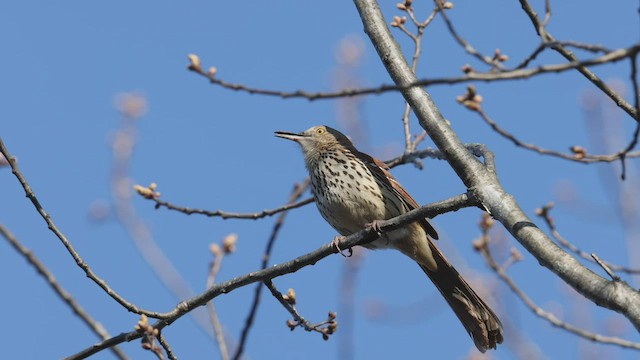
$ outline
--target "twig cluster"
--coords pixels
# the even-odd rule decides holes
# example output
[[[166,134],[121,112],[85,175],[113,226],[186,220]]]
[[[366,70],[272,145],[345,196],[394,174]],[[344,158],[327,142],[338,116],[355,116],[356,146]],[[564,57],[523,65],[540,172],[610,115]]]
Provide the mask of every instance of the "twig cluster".
[[[329,338],[337,329],[338,324],[336,318],[336,312],[329,311],[327,320],[321,322],[316,324],[311,324],[310,322],[300,315],[296,307],[297,301],[297,297],[295,291],[291,288],[284,295],[277,290],[271,280],[264,282],[264,283],[271,292],[274,297],[287,309],[294,319],[287,320],[286,324],[292,332],[296,327],[301,327],[310,332],[316,332],[321,334],[324,340],[328,340]]]
[[[494,223],[492,219],[487,214],[483,214],[483,218],[480,222],[481,237],[474,241],[474,247],[483,257],[488,265],[496,274],[523,303],[538,317],[545,320],[554,326],[591,341],[633,349],[640,350],[640,343],[638,343],[611,336],[607,336],[585,330],[561,320],[552,313],[543,309],[534,302],[517,284],[512,278],[507,275],[506,271],[509,266],[524,259],[518,250],[513,249],[510,257],[506,260],[504,265],[500,266],[491,253],[489,245],[491,241],[489,231]]]

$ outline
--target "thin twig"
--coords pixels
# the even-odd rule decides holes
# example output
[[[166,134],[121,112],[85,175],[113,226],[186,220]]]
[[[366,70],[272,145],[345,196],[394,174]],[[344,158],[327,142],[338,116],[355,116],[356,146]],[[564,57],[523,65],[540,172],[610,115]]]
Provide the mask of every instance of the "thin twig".
[[[311,92],[300,90],[290,92],[284,91],[257,88],[225,81],[211,75],[199,67],[189,66],[190,70],[208,79],[211,83],[222,87],[226,89],[254,94],[279,97],[284,99],[301,98],[309,100],[332,99],[365,95],[380,94],[392,91],[400,91],[419,86],[423,87],[448,84],[448,85],[478,81],[490,82],[495,81],[503,81],[519,79],[525,79],[535,76],[548,73],[556,73],[598,65],[613,63],[629,57],[640,50],[640,44],[636,44],[628,48],[618,49],[596,58],[582,61],[575,60],[568,63],[543,65],[529,69],[517,69],[500,72],[471,72],[461,77],[436,78],[419,80],[405,86],[389,85],[382,85],[377,87],[353,89],[345,89],[335,92]],[[622,104],[623,109],[635,119],[637,114],[633,108]],[[620,97],[616,94],[611,96]],[[613,91],[609,89],[608,94]]]
[[[40,203],[34,192],[19,169],[16,160],[9,152],[0,137],[0,151],[9,162],[13,173],[23,188],[26,196],[32,203],[36,210],[44,220],[48,227],[60,241],[75,261],[78,267],[83,270],[87,277],[97,284],[101,288],[113,299],[129,311],[138,314],[144,314],[150,317],[157,317],[158,313],[138,308],[137,306],[129,302],[111,288],[102,278],[98,277],[75,249],[64,234],[57,227],[48,213],[44,209]]]
[[[602,267],[605,272],[615,281],[620,281],[620,277],[615,274],[604,261],[603,261],[594,253],[592,253],[591,256],[598,265]]]
[[[238,346],[233,357],[234,360],[239,360],[243,353],[245,345],[248,339],[248,336],[254,321],[261,298],[263,283],[261,282],[256,285],[252,304],[244,326],[242,330]],[[266,269],[269,263],[271,252],[279,231],[285,220],[288,209],[282,211],[273,228],[262,258],[261,266],[261,270]],[[296,204],[297,199],[301,197],[308,188],[310,183],[308,178],[301,184],[296,184],[291,194],[288,199],[288,204]],[[312,202],[313,198],[305,200],[306,201]]]
[[[547,26],[551,18],[552,13],[551,10],[550,0],[545,0],[545,16],[542,23],[542,26],[545,27]]]
[[[607,48],[601,45],[581,43],[572,41],[558,41],[544,42],[544,41],[536,47],[537,48],[519,64],[513,69],[515,70],[525,68],[543,52],[549,48],[558,45],[568,47],[573,47],[594,53],[600,53],[607,54],[612,52],[613,50]]]
[[[177,360],[177,358],[173,352],[165,337],[164,337],[161,332],[157,337],[159,342],[165,351],[169,360]]]
[[[431,158],[441,160],[445,160],[445,156],[440,150],[432,148],[425,148],[427,149],[418,150],[411,153],[402,155],[387,161],[385,163],[391,168],[404,164],[413,162],[416,159]],[[495,169],[495,165],[493,161],[493,153],[487,149],[486,145],[474,143],[464,145],[470,153],[477,157],[485,157],[485,166],[491,166],[494,171]],[[486,158],[490,156],[490,160]]]
[[[549,228],[554,239],[562,246],[582,258],[588,261],[595,262],[591,254],[582,250],[578,247],[570,242],[560,234],[555,225],[555,222],[551,216],[550,212],[554,205],[553,203],[549,203],[544,206],[536,210],[536,214],[542,218]],[[602,261],[607,267],[616,272],[622,272],[630,274],[640,274],[640,269],[636,269],[610,263],[606,261]]]
[[[75,314],[100,338],[104,340],[109,339],[111,336],[103,326],[103,325],[96,320],[75,300],[73,296],[60,285],[53,273],[38,259],[34,253],[20,242],[4,225],[0,224],[0,233],[18,253],[20,253],[35,270],[45,279],[47,283],[52,289]],[[128,359],[127,355],[117,346],[113,346],[110,350],[118,358],[122,360]]]
[[[229,212],[221,210],[215,210],[197,209],[175,205],[166,201],[160,200],[154,191],[146,191],[152,189],[143,188],[144,191],[138,193],[144,198],[152,201],[156,203],[156,208],[163,207],[189,215],[193,214],[202,215],[209,217],[220,217],[223,219],[248,219],[253,220],[271,216],[304,206],[315,201],[312,196],[303,200],[286,204],[277,208],[271,209],[266,209],[259,212],[245,213]],[[415,163],[417,159],[432,158],[442,160],[446,159],[438,149],[428,148],[421,150],[415,150],[409,153],[406,153],[385,162],[391,168],[404,164],[411,163]],[[480,147],[485,148],[482,144],[467,144],[468,149],[475,153]],[[426,132],[424,132],[415,139],[414,145],[420,144],[426,137]],[[481,150],[476,156],[483,156],[485,150]]]
[[[594,53],[610,53],[612,50],[604,46],[597,44],[592,44],[582,43],[574,41],[558,41],[556,42],[562,46],[578,48],[579,49]],[[550,45],[554,45],[555,43],[551,41]]]
[[[248,219],[253,220],[271,216],[304,206],[315,201],[312,196],[300,201],[289,203],[274,209],[266,209],[258,212],[244,213],[231,212],[220,210],[211,210],[191,208],[172,204],[166,201],[160,200],[154,191],[148,191],[144,187],[144,191],[139,193],[143,198],[155,202],[156,208],[163,207],[189,215],[193,214],[202,215],[209,217],[220,217],[223,219]],[[417,159],[432,158],[442,160],[446,159],[439,150],[431,148],[420,150],[415,150],[409,153],[406,153],[385,162],[391,168],[404,164],[411,163],[415,163]],[[417,137],[414,143],[416,145],[423,141],[426,136],[426,132],[423,133]],[[467,144],[468,148],[477,150],[480,144]],[[482,151],[479,155],[485,155]]]
[[[640,114],[640,91],[638,82],[637,65],[637,53],[630,57],[631,69],[631,74],[630,74],[632,85],[634,100],[634,104],[637,114]],[[626,177],[626,166],[625,159],[629,157],[630,151],[636,147],[638,143],[640,134],[640,122],[637,123],[631,140],[627,147],[621,152],[621,158],[620,158],[622,167],[621,178],[624,181]]]
[[[410,33],[401,23],[396,26],[411,38],[414,44],[414,53],[412,59],[411,67],[414,74],[417,72],[418,61],[422,52],[421,48],[423,35],[426,28],[435,18],[436,14],[442,10],[438,5],[425,20],[426,21],[421,22],[416,19],[413,8],[410,3],[409,6],[404,5],[407,13],[416,27],[416,35]],[[409,104],[405,102],[405,105],[402,117],[405,141],[405,153],[409,153],[415,150],[416,144],[412,143],[409,121],[411,110]]]
[[[543,52],[547,49],[547,45],[546,43],[542,43],[536,47],[537,48],[519,64],[513,69],[515,70],[521,69],[525,68]]]
[[[273,209],[266,209],[259,212],[249,213],[243,213],[229,212],[218,210],[213,211],[202,209],[198,209],[174,205],[155,197],[146,197],[146,198],[155,202],[156,203],[155,207],[157,208],[164,207],[170,210],[178,211],[189,215],[193,214],[204,215],[208,217],[220,217],[223,219],[250,219],[254,220],[272,216],[276,214],[300,207],[313,202],[313,198],[308,198],[298,202],[292,203]]]
[[[533,144],[525,143],[501,127],[494,121],[481,109],[471,109],[478,114],[495,132],[514,143],[514,145],[539,153],[539,154],[552,156],[571,161],[582,163],[611,162],[617,161],[623,158],[631,158],[640,157],[640,151],[630,152],[626,151],[630,146],[616,153],[607,155],[594,155],[583,153],[575,153],[571,154],[543,148]],[[635,138],[637,141],[637,136]]]
[[[460,46],[462,46],[465,51],[472,56],[491,67],[491,69],[495,69],[504,70],[504,68],[500,62],[493,58],[483,55],[479,52],[466,40],[456,31],[451,20],[449,18],[445,10],[441,6],[443,5],[438,1],[434,1],[440,9],[440,15],[444,21],[447,28],[449,32]]]

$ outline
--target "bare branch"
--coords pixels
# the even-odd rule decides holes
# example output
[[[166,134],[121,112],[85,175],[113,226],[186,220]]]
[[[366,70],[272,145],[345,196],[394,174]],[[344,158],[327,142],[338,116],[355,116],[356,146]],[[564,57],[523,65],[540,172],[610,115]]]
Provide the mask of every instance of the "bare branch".
[[[547,49],[547,45],[544,43],[542,43],[528,56],[518,65],[513,69],[516,70],[525,68],[533,61],[543,52]]]
[[[13,173],[20,183],[24,190],[27,198],[31,201],[36,210],[44,220],[48,227],[60,241],[75,261],[78,267],[82,269],[88,278],[94,282],[108,294],[113,299],[129,311],[138,314],[144,314],[150,317],[157,317],[158,313],[138,308],[137,306],[129,302],[111,288],[102,278],[98,277],[75,249],[68,239],[57,227],[48,213],[44,209],[23,175],[20,171],[14,158],[9,152],[0,137],[0,151],[9,162]]]
[[[493,69],[505,70],[501,63],[494,58],[483,55],[478,51],[466,40],[456,31],[454,27],[452,22],[442,7],[441,3],[436,0],[435,2],[440,10],[440,15],[444,21],[449,32],[456,41],[466,52],[480,61],[488,65]]]
[[[165,337],[160,332],[157,338],[159,342],[165,351],[169,360],[177,360],[177,358],[173,352]]]
[[[71,294],[62,287],[53,274],[36,256],[33,252],[23,245],[7,228],[0,224],[0,233],[18,253],[20,253],[35,270],[45,279],[47,283],[52,289],[75,314],[99,337],[104,340],[109,339],[111,336],[103,326],[103,325],[93,318],[74,298]],[[117,346],[109,348],[115,356],[122,360],[128,359],[127,355]]]
[[[598,53],[600,52],[606,54],[613,52],[613,50],[607,48],[600,45],[592,44],[588,44],[571,41],[560,41],[544,42],[538,45],[534,51],[518,65],[514,68],[515,70],[525,68],[543,52],[549,48],[558,44],[562,46],[569,47],[573,47],[577,48],[594,53]]]
[[[440,11],[440,7],[436,7],[425,21],[421,22],[416,19],[413,8],[409,2],[410,5],[402,4],[402,6],[409,16],[416,27],[416,34],[414,35],[408,32],[405,27],[401,24],[397,26],[399,28],[413,40],[414,44],[414,53],[412,59],[412,70],[415,74],[417,70],[418,61],[422,51],[421,48],[423,35],[426,28],[433,20],[436,14]],[[408,103],[405,103],[405,108],[402,117],[405,139],[405,153],[409,153],[415,150],[416,144],[412,142],[409,121],[410,113],[411,109]]]
[[[608,53],[612,52],[612,50],[604,46],[597,44],[592,44],[582,43],[574,41],[558,41],[554,42],[547,42],[548,46],[556,45],[556,43],[562,46],[567,47],[572,47],[590,52],[595,53]]]
[[[159,199],[159,195],[156,195],[155,188],[151,189],[144,187],[138,187],[138,193],[145,199],[150,200],[156,203],[155,208],[164,207],[168,209],[184,213],[188,215],[195,214],[211,217],[220,217],[223,219],[249,219],[253,220],[271,216],[291,210],[314,202],[313,196],[300,201],[288,203],[277,208],[271,209],[266,209],[259,212],[247,213],[228,212],[221,210],[214,210],[198,209],[180,206]],[[415,163],[416,159],[432,158],[441,160],[445,159],[444,155],[437,149],[428,148],[421,150],[414,150],[410,153],[406,153],[385,162],[390,168],[409,163]],[[477,156],[485,156],[485,149],[484,145],[478,144],[467,144],[466,147]],[[416,138],[414,145],[419,144],[426,136],[426,132],[424,132]],[[305,184],[309,181],[307,177]],[[297,184],[296,189],[300,189]]]
[[[612,162],[620,160],[624,158],[631,158],[640,157],[640,151],[630,152],[627,150],[631,148],[632,143],[624,149],[614,154],[604,155],[592,155],[582,151],[575,151],[571,154],[543,148],[532,144],[526,143],[518,139],[518,138],[501,127],[494,121],[480,108],[475,108],[473,109],[469,109],[475,112],[496,132],[500,135],[509,140],[519,147],[536,152],[543,155],[548,155],[571,161],[583,163]],[[637,134],[633,139],[637,140]]]
[[[636,44],[628,48],[618,49],[604,55],[588,60],[580,61],[576,60],[568,63],[544,65],[529,69],[517,69],[500,72],[471,72],[461,77],[455,77],[437,78],[417,80],[401,85],[382,85],[374,88],[344,89],[337,92],[310,92],[299,90],[291,92],[256,88],[244,85],[224,81],[205,72],[201,69],[188,68],[206,78],[213,84],[220,86],[226,89],[262,95],[279,97],[284,99],[299,98],[310,100],[330,99],[377,94],[393,91],[404,91],[418,86],[425,87],[437,85],[448,85],[478,81],[490,82],[497,81],[504,81],[520,79],[525,79],[547,73],[557,73],[599,65],[613,63],[627,58],[640,51],[640,44]],[[620,100],[620,96],[609,89],[607,94]],[[625,111],[635,118],[635,110],[629,110],[624,106]]]
[[[155,202],[156,203],[155,207],[158,208],[164,207],[170,210],[181,212],[188,215],[196,214],[211,217],[220,217],[223,219],[249,219],[254,220],[272,216],[276,214],[304,206],[313,202],[313,198],[311,197],[294,203],[288,204],[272,209],[266,209],[258,212],[250,213],[244,213],[230,212],[219,210],[212,211],[203,209],[198,209],[180,206],[172,204],[169,202],[161,200],[156,197],[150,198],[144,197]]]
[[[220,217],[223,219],[247,219],[254,220],[268,217],[294,209],[314,202],[313,196],[300,201],[289,203],[273,209],[266,209],[258,212],[244,213],[231,212],[220,210],[213,210],[199,209],[180,206],[160,199],[155,187],[153,189],[136,185],[137,190],[139,195],[148,200],[155,202],[155,207],[158,208],[164,207],[168,209],[184,213],[188,215],[194,214],[203,215],[209,217]],[[414,150],[387,161],[385,162],[390,168],[409,163],[414,163],[418,159],[431,158],[445,160],[444,155],[437,149],[428,148],[421,150]],[[466,144],[467,147],[478,156],[485,156],[484,150],[479,147],[484,149],[484,145],[476,144]],[[414,145],[419,144],[426,136],[426,132],[424,132],[416,138]]]

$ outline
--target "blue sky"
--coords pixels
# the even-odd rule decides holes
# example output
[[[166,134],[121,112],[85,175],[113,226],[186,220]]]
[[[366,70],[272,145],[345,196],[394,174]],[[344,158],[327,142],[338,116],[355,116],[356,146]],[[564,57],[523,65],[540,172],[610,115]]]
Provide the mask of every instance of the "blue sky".
[[[345,38],[364,44],[363,59],[353,75],[364,87],[390,83],[351,2],[277,1],[261,2],[171,1],[109,3],[25,1],[5,4],[0,12],[0,32],[4,51],[0,63],[1,85],[0,134],[47,211],[95,272],[127,299],[146,309],[169,311],[177,302],[144,263],[121,225],[112,217],[97,222],[88,216],[91,205],[111,201],[109,182],[112,157],[109,141],[121,122],[113,100],[123,92],[138,92],[148,100],[148,112],[137,124],[136,147],[130,174],[133,183],[157,182],[163,199],[179,205],[216,210],[251,212],[283,205],[294,183],[304,179],[305,171],[298,147],[273,136],[275,130],[301,131],[319,123],[346,130],[337,120],[341,102],[333,100],[283,100],[220,89],[186,69],[188,53],[197,54],[205,67],[216,66],[221,79],[261,88],[288,90],[328,91],[336,88],[336,49]],[[628,260],[611,184],[600,175],[617,171],[617,165],[584,165],[541,156],[516,147],[493,132],[474,114],[455,103],[455,96],[465,93],[465,85],[443,86],[427,89],[464,142],[483,142],[495,151],[500,180],[532,217],[534,209],[574,188],[581,201],[560,201],[554,213],[559,228],[580,246],[610,261],[625,264]],[[364,252],[355,289],[353,354],[358,358],[462,358],[473,353],[473,344],[421,271],[397,252]],[[0,241],[1,282],[5,290],[0,302],[5,311],[1,333],[6,358],[61,358],[98,341],[32,270],[5,242]],[[511,82],[475,85],[484,98],[483,110],[524,141],[560,151],[577,144],[592,148],[581,102],[593,86],[576,72]],[[239,234],[238,252],[226,258],[217,279],[224,280],[256,270],[275,218],[259,220],[222,220],[153,209],[152,203],[136,197],[132,205],[192,290],[201,291],[206,283],[210,244],[233,232]],[[470,243],[478,234],[479,211],[467,209],[435,219],[442,240],[438,243],[462,272],[495,285],[499,311],[525,333],[547,358],[607,357],[613,359],[635,359],[638,353],[582,341],[533,316],[491,273]],[[86,278],[36,213],[8,168],[0,168],[0,221],[49,266],[64,287],[113,334],[132,330],[138,316],[126,312]],[[493,1],[481,2],[461,1],[448,13],[462,36],[488,56],[497,48],[510,56],[512,67],[539,44],[533,28],[516,2]],[[638,2],[626,0],[607,6],[595,1],[555,1],[549,31],[558,39],[601,44],[611,48],[628,47],[638,40]],[[618,335],[639,342],[640,338],[629,322],[582,299],[525,252],[523,261],[508,270],[537,303],[566,321],[604,333],[610,324],[621,324]],[[285,324],[289,314],[266,292],[246,349],[248,358],[338,358],[338,334],[328,342],[299,328],[291,333]],[[335,256],[274,282],[282,292],[295,287],[301,313],[311,321],[323,321],[328,310],[338,310],[342,272],[347,260]],[[357,111],[366,133],[361,148],[386,160],[403,150],[401,118],[405,103],[397,92],[363,97]],[[329,242],[335,234],[312,205],[290,213],[275,246],[271,264],[286,261]],[[426,159],[424,172],[409,165],[392,171],[420,204],[464,193],[465,189],[445,162]],[[425,33],[419,77],[457,76],[465,62],[484,70],[453,41],[439,18]],[[177,355],[182,359],[217,358],[216,344],[187,316],[164,330]],[[253,285],[215,299],[229,338],[238,340],[253,292]],[[594,69],[603,80],[630,86],[627,61]],[[629,135],[633,123],[608,101],[601,102],[608,125],[620,124]],[[132,358],[153,358],[136,343],[122,345]],[[493,354],[500,359],[518,358],[506,344]],[[393,31],[407,55],[412,52],[411,42],[397,30]],[[387,20],[398,13],[393,2],[380,3]],[[563,63],[561,57],[549,51],[537,63]],[[419,3],[415,5],[423,19],[432,7]],[[522,248],[507,235],[508,247]],[[373,318],[372,309],[389,310]],[[95,358],[112,358],[105,351]]]

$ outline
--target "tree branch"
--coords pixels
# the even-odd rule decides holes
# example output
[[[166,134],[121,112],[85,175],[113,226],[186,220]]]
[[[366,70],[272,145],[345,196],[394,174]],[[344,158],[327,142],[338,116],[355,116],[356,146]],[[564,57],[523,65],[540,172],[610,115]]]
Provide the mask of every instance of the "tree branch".
[[[152,326],[160,331],[165,327],[196,308],[202,306],[215,297],[232,292],[234,290],[252,283],[267,281],[277,277],[295,272],[307,266],[314,264],[330,255],[338,252],[334,244],[330,242],[311,252],[289,261],[231,279],[227,281],[217,284],[198,295],[177,305],[174,309],[166,313],[157,314],[158,321]],[[467,194],[462,194],[451,198],[424,206],[394,218],[379,222],[381,232],[384,233],[401,227],[407,224],[426,217],[431,218],[444,213],[458,210],[465,207],[477,206],[477,202]],[[68,360],[84,359],[105,349],[123,342],[138,339],[144,335],[139,332],[133,331],[128,333],[124,333],[89,347],[65,359]],[[377,231],[369,227],[341,239],[339,245],[341,249],[345,250],[355,246],[365,244],[374,240],[379,237]]]
[[[473,109],[469,108],[472,111],[478,114],[486,124],[488,124],[496,133],[509,140],[516,146],[539,153],[539,154],[552,156],[571,161],[588,164],[600,162],[612,162],[622,160],[626,158],[633,158],[640,157],[640,151],[629,152],[634,148],[637,141],[637,133],[632,138],[631,142],[624,149],[612,154],[589,154],[585,152],[574,152],[573,154],[565,153],[540,147],[530,143],[525,143],[501,127],[493,120],[480,108]]]
[[[314,201],[312,197],[294,203],[290,203],[273,209],[265,209],[261,211],[252,213],[245,213],[229,212],[221,210],[211,210],[191,208],[175,205],[169,202],[161,200],[158,197],[154,196],[149,197],[141,194],[145,198],[154,201],[156,209],[163,207],[189,215],[195,214],[202,215],[209,217],[220,217],[223,219],[249,219],[254,220],[275,215],[276,214],[293,209],[304,206]]]

